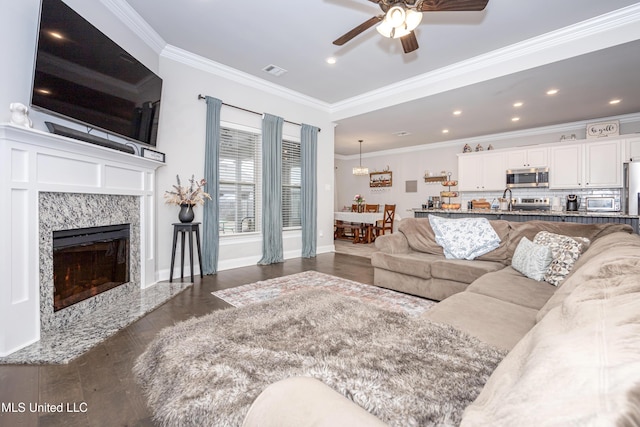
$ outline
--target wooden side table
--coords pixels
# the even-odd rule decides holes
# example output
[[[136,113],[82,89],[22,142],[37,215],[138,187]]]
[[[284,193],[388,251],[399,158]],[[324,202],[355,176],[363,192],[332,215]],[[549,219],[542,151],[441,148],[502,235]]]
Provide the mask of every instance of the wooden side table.
[[[171,260],[170,274],[170,278],[169,282],[172,282],[178,234],[181,235],[181,281],[184,276],[185,235],[185,234],[189,234],[189,250],[190,262],[191,282],[194,282],[193,251],[193,233],[195,233],[199,266],[200,266],[200,277],[203,278],[200,238],[199,230],[200,222],[196,222],[192,223],[173,223],[174,230],[173,233],[173,244]]]

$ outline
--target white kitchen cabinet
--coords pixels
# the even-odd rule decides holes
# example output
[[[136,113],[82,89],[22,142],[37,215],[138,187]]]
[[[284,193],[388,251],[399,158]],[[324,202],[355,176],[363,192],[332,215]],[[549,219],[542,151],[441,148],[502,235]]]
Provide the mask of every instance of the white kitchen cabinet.
[[[607,140],[556,146],[550,147],[550,189],[595,188],[618,188],[622,186],[622,140]]]
[[[561,145],[550,148],[550,167],[549,174],[550,188],[555,189],[559,189],[582,188],[583,179],[582,176],[582,170],[583,162],[582,158],[583,148],[582,144],[574,144],[570,145]]]
[[[548,167],[548,157],[549,147],[536,147],[538,148],[522,149],[517,149],[506,151],[506,169],[512,169],[528,168],[539,167]]]
[[[625,162],[632,161],[636,161],[640,160],[640,136],[635,138],[630,138],[626,139],[625,144],[625,151],[624,160]]]
[[[618,140],[602,141],[592,142],[585,144],[584,169],[584,181],[586,187],[597,188],[611,188],[622,187],[622,165],[623,161],[622,154],[622,141]]]
[[[460,154],[458,158],[458,187],[460,191],[488,191],[503,190],[506,186],[506,167],[505,162],[506,157],[504,152],[500,152],[494,153],[486,152],[484,153],[470,153]]]

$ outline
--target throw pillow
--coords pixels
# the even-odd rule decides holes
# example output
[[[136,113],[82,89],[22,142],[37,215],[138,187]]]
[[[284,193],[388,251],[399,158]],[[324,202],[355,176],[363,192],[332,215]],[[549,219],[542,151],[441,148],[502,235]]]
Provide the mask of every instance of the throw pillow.
[[[520,240],[512,258],[512,267],[527,277],[537,281],[543,281],[544,277],[553,258],[551,248],[543,245],[535,244],[525,237]]]
[[[471,260],[494,250],[499,247],[501,240],[489,222],[486,218],[471,218],[449,219],[440,217],[433,215],[429,215],[429,221],[435,235],[435,240],[442,248],[446,259],[464,259]]]
[[[543,280],[557,287],[572,270],[573,266],[579,257],[588,247],[590,243],[589,239],[578,237],[571,237],[548,232],[546,231],[540,231],[535,237],[533,242],[541,245],[548,246],[551,250],[553,258]]]

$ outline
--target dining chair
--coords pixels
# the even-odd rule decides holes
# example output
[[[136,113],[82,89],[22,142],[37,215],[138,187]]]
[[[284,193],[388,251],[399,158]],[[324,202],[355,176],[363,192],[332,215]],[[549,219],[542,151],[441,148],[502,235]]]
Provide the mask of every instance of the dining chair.
[[[377,204],[366,204],[365,207],[365,212],[371,213],[375,213],[379,212],[379,210],[380,206]]]
[[[356,235],[359,231],[359,224],[349,222],[345,222],[340,220],[335,220],[334,233],[334,240],[339,239],[343,239],[354,240],[356,237]],[[351,212],[358,212],[358,204],[351,204]]]
[[[393,232],[393,226],[395,214],[396,205],[389,205],[385,204],[384,211],[384,216],[383,220],[379,220],[374,228],[375,233],[376,237],[384,234],[388,230],[391,235]]]

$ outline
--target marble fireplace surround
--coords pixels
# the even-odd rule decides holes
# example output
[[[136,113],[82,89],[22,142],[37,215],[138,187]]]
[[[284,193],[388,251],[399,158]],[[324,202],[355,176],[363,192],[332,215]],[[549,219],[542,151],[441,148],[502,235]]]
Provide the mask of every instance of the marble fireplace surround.
[[[139,197],[134,196],[41,192],[39,196],[40,274],[40,301],[41,331],[64,328],[68,325],[74,325],[101,306],[116,303],[131,296],[140,286],[140,218]],[[130,224],[130,281],[117,287],[84,300],[54,313],[53,252],[53,231],[111,225]]]
[[[41,333],[76,320],[85,312],[94,311],[96,302],[109,304],[111,298],[120,298],[123,294],[145,290],[157,282],[155,251],[155,172],[163,163],[49,133],[8,124],[0,124],[0,197],[4,202],[0,214],[1,239],[0,244],[0,277],[9,278],[0,283],[0,358],[9,355],[40,340]],[[53,314],[53,290],[51,242],[53,229],[111,224],[130,223],[132,235],[131,246],[130,282],[102,294],[106,296],[81,302]]]

